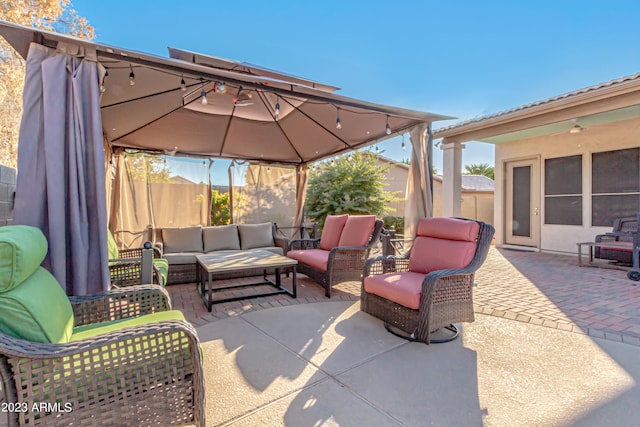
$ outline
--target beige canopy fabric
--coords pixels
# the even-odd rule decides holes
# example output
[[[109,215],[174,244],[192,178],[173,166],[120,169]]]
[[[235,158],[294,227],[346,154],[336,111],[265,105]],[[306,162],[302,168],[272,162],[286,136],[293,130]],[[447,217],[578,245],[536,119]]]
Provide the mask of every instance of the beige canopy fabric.
[[[102,85],[101,112],[105,135],[113,146],[165,152],[297,165],[311,162],[375,143],[407,131],[417,124],[452,118],[440,115],[375,104],[334,94],[334,87],[254,67],[238,67],[220,66],[222,60],[173,49],[174,55],[184,59],[165,58],[88,41],[65,35],[0,21],[0,34],[21,54],[25,57],[30,40],[52,47],[62,42],[83,47],[86,52],[95,51],[95,58],[108,70]],[[202,102],[204,92],[207,104]],[[342,128],[337,128],[338,118]]]
[[[412,240],[416,235],[418,222],[420,218],[431,217],[433,213],[432,189],[430,180],[424,178],[431,176],[429,156],[429,142],[427,131],[427,125],[419,125],[412,129],[410,133],[410,140],[412,147],[412,154],[406,191],[404,236],[406,240],[405,245],[407,249],[410,247]]]
[[[427,167],[423,131],[419,142],[414,142],[413,134],[434,121],[452,119],[452,117],[376,104],[334,94],[336,87],[254,66],[177,49],[170,49],[170,59],[93,42],[57,33],[0,21],[0,34],[25,58],[31,41],[49,47],[64,45],[85,52],[85,56],[100,63],[107,71],[100,85],[100,110],[104,135],[114,153],[129,149],[169,155],[179,154],[209,158],[224,158],[258,162],[262,165],[296,167],[292,180],[297,196],[293,208],[294,225],[300,226],[303,219],[303,204],[307,178],[307,164],[366,146],[411,131],[415,165],[409,195],[420,199],[425,208],[415,211],[411,224],[418,215],[431,215],[424,198],[431,197],[425,186],[431,175]],[[127,198],[116,200],[131,189],[142,195],[147,189],[126,188],[116,180],[113,188],[118,194],[111,202],[111,225],[122,232],[122,244],[138,244],[139,238],[124,238],[125,230],[140,233],[140,227],[155,223],[153,211],[143,215],[133,211],[126,225],[113,217],[113,213],[121,209]],[[199,209],[200,222],[204,223],[208,212]],[[181,221],[185,225],[196,220]]]

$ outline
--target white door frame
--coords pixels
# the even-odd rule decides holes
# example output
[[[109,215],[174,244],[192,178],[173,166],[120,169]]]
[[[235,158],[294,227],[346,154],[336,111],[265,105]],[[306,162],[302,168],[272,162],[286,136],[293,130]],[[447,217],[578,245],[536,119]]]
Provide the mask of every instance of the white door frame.
[[[504,162],[505,180],[505,192],[504,196],[505,204],[503,212],[503,221],[505,233],[504,243],[510,245],[526,246],[540,248],[540,229],[541,225],[540,214],[540,185],[541,181],[540,172],[540,157],[532,157],[530,158],[507,161]],[[529,168],[529,206],[524,205],[514,206],[514,180],[513,174],[514,168],[518,168],[521,173],[526,173],[526,168]],[[524,215],[529,214],[528,222],[530,227],[518,231],[518,221],[514,219],[514,210],[516,215]]]

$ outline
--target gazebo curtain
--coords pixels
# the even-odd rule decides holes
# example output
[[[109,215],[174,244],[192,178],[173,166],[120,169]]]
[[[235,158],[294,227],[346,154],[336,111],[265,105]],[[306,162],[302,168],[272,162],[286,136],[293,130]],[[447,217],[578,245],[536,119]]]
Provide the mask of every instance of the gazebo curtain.
[[[412,147],[412,154],[406,191],[405,218],[405,226],[404,230],[405,238],[411,241],[416,235],[418,220],[424,217],[431,217],[433,214],[433,207],[431,178],[431,171],[429,167],[427,123],[414,126],[410,131],[410,140]]]
[[[32,42],[27,59],[23,110],[18,149],[18,172],[14,210],[14,223],[35,226],[43,231],[49,242],[49,251],[43,265],[50,270],[68,294],[77,295],[97,293],[108,289],[106,196],[104,173],[105,161],[103,143],[99,84],[104,72],[102,66],[76,47],[70,55],[65,50],[69,47],[59,44],[57,51]]]

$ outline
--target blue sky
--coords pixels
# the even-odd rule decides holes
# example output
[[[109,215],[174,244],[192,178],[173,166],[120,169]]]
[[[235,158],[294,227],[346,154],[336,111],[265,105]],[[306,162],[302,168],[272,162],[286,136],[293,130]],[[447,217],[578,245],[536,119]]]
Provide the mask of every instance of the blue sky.
[[[612,0],[498,1],[322,1],[245,1],[227,2],[205,1],[112,1],[74,0],[73,7],[95,27],[97,42],[164,56],[169,46],[247,62],[341,87],[340,94],[383,104],[453,116],[463,120],[494,113],[591,85],[640,72],[640,2]],[[463,163],[493,163],[493,147],[487,144],[469,143],[463,153]],[[401,151],[399,138],[380,144],[386,156],[399,160],[409,155]],[[442,172],[442,152],[436,149],[433,165]],[[453,122],[435,122],[434,129],[445,126]]]

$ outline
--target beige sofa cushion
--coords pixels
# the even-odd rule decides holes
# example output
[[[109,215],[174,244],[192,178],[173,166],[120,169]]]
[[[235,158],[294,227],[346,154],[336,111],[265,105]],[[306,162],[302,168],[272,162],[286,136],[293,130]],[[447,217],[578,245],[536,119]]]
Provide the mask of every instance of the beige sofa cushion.
[[[274,246],[273,232],[272,229],[273,225],[270,223],[264,223],[260,224],[239,224],[238,227],[241,245],[241,249],[247,249],[269,247]]]
[[[203,227],[202,232],[203,232],[204,252],[211,252],[211,251],[240,249],[240,243],[237,224],[220,226]]]
[[[183,252],[203,252],[202,227],[200,226],[191,226],[189,227],[173,227],[163,228],[162,235],[164,246],[164,252],[170,253]]]

